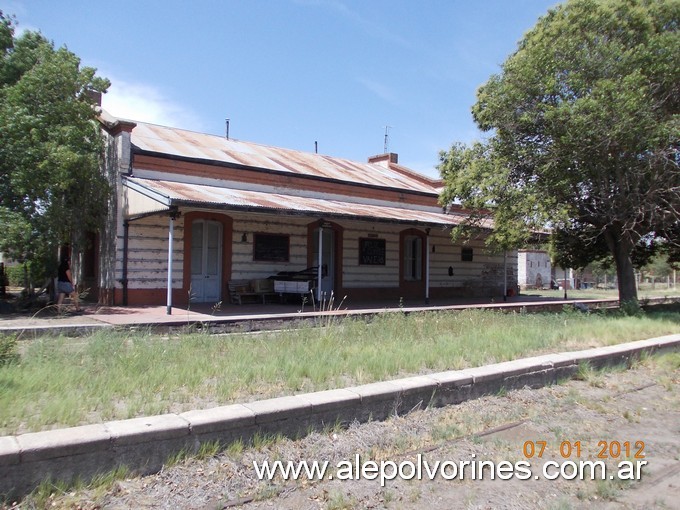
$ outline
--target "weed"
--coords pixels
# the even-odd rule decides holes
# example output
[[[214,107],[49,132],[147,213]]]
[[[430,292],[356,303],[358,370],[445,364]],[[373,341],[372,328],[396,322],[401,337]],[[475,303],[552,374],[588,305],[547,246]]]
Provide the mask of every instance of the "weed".
[[[411,503],[416,503],[422,496],[422,490],[418,487],[414,487],[409,495],[408,500]]]
[[[584,361],[586,362],[580,362],[578,368],[577,372],[574,377],[577,380],[587,382],[590,386],[600,388],[604,386],[604,380],[601,371],[591,366],[590,362]]]
[[[556,501],[550,503],[547,508],[550,510],[570,510],[573,508],[571,504],[566,497],[563,496]]]
[[[214,457],[221,451],[221,445],[219,439],[214,441],[210,441],[204,442],[200,444],[199,449],[195,456],[195,458],[199,460],[203,460]]]
[[[172,454],[166,459],[165,463],[165,467],[172,467],[178,465],[182,463],[186,460],[192,456],[186,449],[182,449]]]
[[[395,494],[393,491],[389,490],[384,490],[383,493],[383,501],[385,504],[389,504],[391,502],[395,500]]]
[[[464,436],[463,432],[460,427],[456,424],[449,424],[447,425],[439,425],[434,427],[431,433],[432,439],[437,442],[441,441],[445,441],[454,438]]]
[[[245,448],[245,444],[241,438],[229,444],[226,451],[229,456],[236,457],[240,456],[243,452]]]
[[[272,446],[283,439],[283,436],[280,434],[272,434],[262,433],[258,431],[252,438],[252,444],[253,448],[259,451],[268,448]]]
[[[257,492],[254,497],[254,501],[260,501],[270,499],[275,497],[279,494],[280,490],[277,486],[268,484],[266,485],[262,485],[258,488]]]
[[[596,487],[596,494],[601,498],[605,500],[613,501],[617,499],[618,493],[628,485],[627,481],[614,478],[615,479],[603,480],[598,480]]]
[[[346,496],[343,492],[336,490],[328,494],[325,507],[325,510],[345,510],[349,509],[354,508],[357,503],[355,499],[350,496]]]
[[[0,335],[0,366],[7,365],[12,363],[16,363],[19,359],[19,355],[17,352],[17,338],[13,335]]]

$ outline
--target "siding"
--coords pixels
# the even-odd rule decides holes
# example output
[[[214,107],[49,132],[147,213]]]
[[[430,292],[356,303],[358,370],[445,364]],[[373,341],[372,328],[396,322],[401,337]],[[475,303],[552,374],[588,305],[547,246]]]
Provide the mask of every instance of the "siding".
[[[231,214],[234,221],[232,241],[232,279],[248,279],[265,278],[281,271],[292,271],[305,269],[307,265],[307,224],[313,220],[294,217],[252,214],[248,215],[240,214]],[[288,262],[253,261],[253,238],[255,233],[289,234],[290,238]],[[243,233],[246,233],[248,241],[244,244],[241,240]]]
[[[232,245],[232,279],[249,279],[266,278],[279,272],[300,270],[307,267],[307,242],[308,224],[317,219],[259,214],[236,213],[228,215],[233,218]],[[408,225],[347,221],[337,221],[343,228],[343,287],[349,289],[386,288],[399,288],[400,247],[400,233]],[[467,262],[461,261],[461,245],[452,245],[448,230],[432,230],[430,237],[430,288],[451,289],[461,294],[482,294],[502,290],[504,270],[503,253],[490,253],[481,240],[473,241],[467,246],[473,248],[473,261]],[[159,214],[130,223],[128,254],[128,289],[163,289],[167,283],[167,240],[168,218]],[[267,233],[286,234],[290,236],[289,262],[253,261],[253,238],[255,233]],[[386,240],[386,265],[359,265],[359,239],[370,237]],[[175,222],[174,241],[173,288],[181,288],[184,254],[184,215]],[[511,252],[507,258],[508,289],[517,286],[517,252]],[[121,288],[123,249],[123,239],[120,235],[117,244],[116,285]],[[247,236],[247,242],[241,241],[244,232]],[[449,276],[449,266],[454,273]]]
[[[168,228],[169,222],[168,216],[150,216],[130,223],[128,242],[128,289],[152,289],[165,288],[167,284]],[[180,217],[175,223],[173,249],[173,288],[182,288],[183,258],[183,245],[184,229],[183,221]],[[117,256],[116,273],[117,287],[122,288],[120,281],[123,277],[123,236],[119,236],[117,246]]]

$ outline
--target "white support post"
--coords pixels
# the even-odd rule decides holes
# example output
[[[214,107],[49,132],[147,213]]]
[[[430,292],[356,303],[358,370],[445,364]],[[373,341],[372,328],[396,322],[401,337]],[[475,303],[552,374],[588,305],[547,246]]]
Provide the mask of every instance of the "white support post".
[[[167,309],[166,311],[167,315],[171,315],[172,311],[172,273],[173,251],[174,227],[174,215],[172,212],[169,217],[169,224],[168,247],[168,259],[167,282]]]
[[[508,296],[507,287],[507,250],[504,250],[504,279],[503,296],[503,300],[507,302],[507,294]]]

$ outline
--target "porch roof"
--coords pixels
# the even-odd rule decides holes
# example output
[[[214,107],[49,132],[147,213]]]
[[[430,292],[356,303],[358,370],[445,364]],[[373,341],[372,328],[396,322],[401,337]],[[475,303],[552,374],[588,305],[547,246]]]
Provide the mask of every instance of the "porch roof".
[[[130,177],[124,177],[123,182],[126,192],[126,217],[131,218],[152,214],[178,207],[191,207],[241,211],[245,211],[331,218],[339,218],[448,227],[460,224],[466,216],[459,213],[446,213],[394,206],[368,204],[329,199],[303,197],[287,194],[235,189],[223,187]]]

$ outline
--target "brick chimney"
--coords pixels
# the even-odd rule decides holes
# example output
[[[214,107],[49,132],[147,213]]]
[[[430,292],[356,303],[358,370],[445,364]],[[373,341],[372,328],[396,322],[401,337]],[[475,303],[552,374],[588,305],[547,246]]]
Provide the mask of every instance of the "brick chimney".
[[[102,93],[94,90],[89,89],[85,91],[85,93],[92,101],[95,106],[102,106]]]
[[[386,167],[390,164],[398,164],[398,154],[394,153],[386,153],[369,157],[368,160],[369,163],[381,164],[381,165]]]

